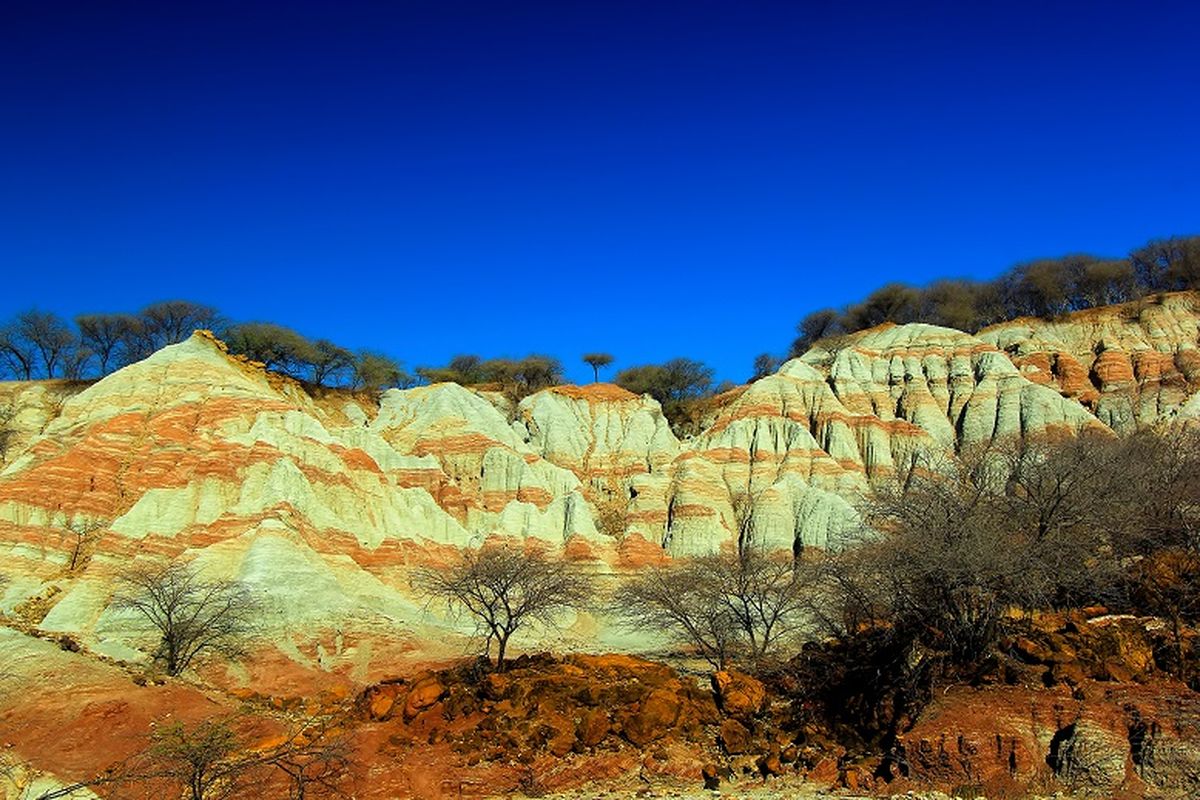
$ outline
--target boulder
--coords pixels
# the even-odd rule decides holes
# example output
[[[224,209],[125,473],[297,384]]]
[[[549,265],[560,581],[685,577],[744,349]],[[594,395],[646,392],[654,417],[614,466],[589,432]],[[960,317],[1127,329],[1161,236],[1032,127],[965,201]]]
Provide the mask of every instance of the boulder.
[[[727,670],[714,673],[711,680],[716,701],[723,712],[736,718],[746,720],[756,715],[764,708],[767,698],[767,693],[763,684],[755,678],[737,671]]]
[[[374,695],[371,699],[369,705],[369,713],[371,718],[375,720],[383,720],[388,718],[395,703],[395,697],[393,693],[385,693],[381,692]]]
[[[751,731],[744,725],[735,719],[725,719],[720,726],[719,742],[725,751],[731,755],[741,755],[749,752],[753,748]]]
[[[649,693],[637,712],[624,723],[623,732],[626,738],[634,745],[643,746],[664,736],[675,724],[679,717],[681,706],[680,698],[673,692],[663,689],[656,689]]]
[[[582,716],[576,729],[576,736],[579,744],[585,747],[595,747],[606,737],[610,729],[610,723],[606,712],[600,709],[589,709]]]
[[[404,720],[409,721],[438,702],[447,692],[445,687],[436,675],[430,674],[418,679],[414,682],[405,699],[404,714]]]

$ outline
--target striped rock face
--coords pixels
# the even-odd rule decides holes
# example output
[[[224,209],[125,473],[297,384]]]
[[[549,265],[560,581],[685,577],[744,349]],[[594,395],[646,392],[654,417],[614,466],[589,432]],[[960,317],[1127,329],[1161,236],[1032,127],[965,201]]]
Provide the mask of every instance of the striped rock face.
[[[91,648],[124,659],[138,656],[111,604],[118,572],[138,560],[186,557],[215,577],[244,579],[262,591],[284,660],[369,677],[379,661],[420,643],[438,642],[453,625],[413,596],[411,567],[436,562],[496,535],[556,548],[602,573],[621,573],[674,556],[711,552],[743,540],[772,550],[839,547],[857,533],[856,504],[875,487],[932,458],[951,458],[960,447],[1012,436],[1118,430],[1189,408],[1198,323],[1181,299],[1169,298],[1130,323],[1115,310],[1077,329],[1057,323],[1001,325],[979,337],[927,325],[883,326],[820,346],[774,374],[718,397],[699,434],[681,441],[671,431],[657,402],[606,384],[546,389],[510,408],[475,390],[448,384],[385,392],[378,400],[335,391],[315,394],[225,352],[221,343],[201,333],[86,387],[50,383],[0,384],[0,425],[4,425],[0,499],[0,610],[28,627],[76,635]],[[1120,343],[1133,381],[1103,366]],[[1051,340],[1061,348],[1044,370],[1037,347]],[[604,635],[584,619],[575,630],[583,638]],[[1117,414],[1122,396],[1137,413]]]
[[[1123,436],[1141,427],[1172,419],[1181,412],[1200,386],[1200,329],[1199,298],[1193,293],[1175,293],[1124,305],[1103,307],[1075,313],[1060,320],[1019,319],[982,330],[978,337],[1004,351],[1030,381],[1057,389],[1062,395],[1079,401],[1104,423]],[[1193,403],[1186,413],[1191,416],[1200,411]]]

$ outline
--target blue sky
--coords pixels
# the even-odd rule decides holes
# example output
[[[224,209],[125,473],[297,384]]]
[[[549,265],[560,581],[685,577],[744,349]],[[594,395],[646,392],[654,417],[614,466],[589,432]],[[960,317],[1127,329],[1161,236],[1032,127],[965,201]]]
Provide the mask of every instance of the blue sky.
[[[818,307],[850,302],[885,281],[992,275],[1023,259],[1083,251],[1120,255],[1152,237],[1200,232],[1200,63],[1194,55],[1200,12],[1196,3],[1082,3],[621,2],[602,2],[80,3],[17,1],[0,10],[0,316],[34,305],[64,313],[133,309],[157,299],[185,297],[218,305],[230,318],[273,320],[350,345],[382,348],[414,367],[467,351],[494,356],[540,351],[560,356],[578,381],[591,377],[578,354],[608,349],[622,366],[685,355],[709,362],[722,378],[744,379],[756,352],[786,350],[798,318]]]

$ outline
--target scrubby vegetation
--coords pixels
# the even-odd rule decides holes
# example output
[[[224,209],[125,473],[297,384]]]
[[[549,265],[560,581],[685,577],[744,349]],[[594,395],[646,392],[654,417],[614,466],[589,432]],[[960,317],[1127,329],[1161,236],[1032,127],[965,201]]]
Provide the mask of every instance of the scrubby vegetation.
[[[648,394],[661,404],[664,414],[677,433],[688,433],[694,425],[696,411],[702,401],[713,393],[713,370],[701,362],[679,356],[664,363],[633,366],[619,372],[613,380],[616,384],[636,394]]]
[[[1121,259],[1079,254],[1019,264],[991,282],[948,278],[920,287],[892,282],[872,292],[863,300],[840,309],[826,308],[814,311],[801,320],[791,350],[792,356],[801,355],[819,340],[876,326],[885,322],[903,323],[924,322],[973,332],[995,323],[1025,316],[1051,317],[1098,306],[1126,302],[1155,293],[1200,288],[1200,236],[1154,240]]]
[[[539,390],[563,383],[562,364],[552,356],[532,354],[520,359],[483,359],[476,355],[467,354],[455,356],[443,367],[417,367],[417,375],[427,383],[451,382],[466,386],[486,386],[501,392],[514,403]]]
[[[1024,632],[1029,614],[1092,607],[1168,621],[1168,629],[1156,658],[1157,668],[1199,688],[1193,666],[1200,655],[1191,627],[1200,621],[1200,439],[1195,432],[1174,432],[1163,437],[1149,433],[1122,440],[1092,436],[1058,442],[1034,441],[1003,443],[969,454],[953,464],[927,465],[890,491],[880,491],[865,509],[873,533],[860,546],[805,564],[811,630],[816,635],[789,667],[797,696],[829,722],[884,747],[912,723],[938,684],[1004,680],[1005,642]]]
[[[412,385],[413,381],[398,361],[382,353],[366,350],[354,352],[325,339],[312,340],[289,328],[268,322],[229,323],[212,306],[181,300],[153,303],[137,313],[99,313],[76,316],[74,327],[55,314],[30,308],[0,327],[0,374],[24,381],[37,378],[77,380],[94,379],[142,359],[165,346],[182,342],[197,329],[212,330],[224,339],[231,352],[261,363],[268,369],[319,386],[342,386],[365,389]]]

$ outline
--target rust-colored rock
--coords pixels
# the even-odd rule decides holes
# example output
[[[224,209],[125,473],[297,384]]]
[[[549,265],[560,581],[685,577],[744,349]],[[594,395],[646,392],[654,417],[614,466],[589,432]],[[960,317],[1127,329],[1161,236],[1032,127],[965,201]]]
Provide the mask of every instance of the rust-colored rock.
[[[720,744],[729,755],[738,755],[750,752],[753,746],[751,733],[745,725],[735,719],[727,719],[722,722],[720,729]]]
[[[719,706],[724,713],[743,720],[751,718],[762,710],[766,702],[767,693],[763,683],[746,674],[731,670],[714,672],[711,680],[715,696]]]
[[[782,775],[785,771],[779,755],[773,754],[767,754],[759,757],[757,763],[760,773],[765,777]]]
[[[831,756],[826,756],[819,759],[815,765],[807,772],[807,779],[813,783],[831,786],[838,782],[840,773],[838,758]]]
[[[582,746],[590,748],[596,746],[607,736],[610,729],[610,723],[606,712],[600,709],[590,709],[583,714],[576,731],[577,739]]]
[[[383,720],[389,717],[395,703],[395,695],[391,692],[378,692],[370,699],[369,711],[371,718],[377,720]]]
[[[436,675],[427,675],[415,681],[405,698],[404,713],[405,720],[411,720],[424,711],[436,704],[446,693],[446,689]]]
[[[633,744],[642,746],[663,737],[679,718],[681,703],[679,698],[675,693],[662,689],[656,689],[649,694],[636,714],[626,721],[623,728],[624,735]]]

